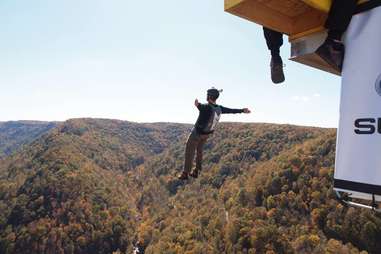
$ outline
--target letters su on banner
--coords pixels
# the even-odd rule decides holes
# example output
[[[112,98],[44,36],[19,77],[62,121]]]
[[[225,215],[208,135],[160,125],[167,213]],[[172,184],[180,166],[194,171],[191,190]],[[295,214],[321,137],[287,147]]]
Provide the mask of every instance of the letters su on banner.
[[[334,180],[334,189],[352,194],[351,197],[371,200],[374,193],[377,201],[381,201],[381,100],[381,34],[379,30],[381,22],[381,6],[368,11],[354,16],[345,36],[346,52],[343,69],[340,105],[340,117],[337,137],[336,158]]]

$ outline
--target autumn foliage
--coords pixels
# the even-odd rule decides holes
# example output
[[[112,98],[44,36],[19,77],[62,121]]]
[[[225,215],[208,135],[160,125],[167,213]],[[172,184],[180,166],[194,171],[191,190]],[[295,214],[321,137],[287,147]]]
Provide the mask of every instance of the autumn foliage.
[[[199,178],[181,182],[174,177],[182,170],[184,146],[191,125],[162,123],[152,124],[142,124],[113,120],[91,119],[75,119],[61,124],[19,151],[3,160],[0,165],[0,253],[132,253],[132,248],[137,245],[147,253],[267,253],[381,253],[381,217],[371,212],[342,206],[336,199],[332,189],[335,143],[335,130],[284,125],[223,123],[205,146],[204,167]]]

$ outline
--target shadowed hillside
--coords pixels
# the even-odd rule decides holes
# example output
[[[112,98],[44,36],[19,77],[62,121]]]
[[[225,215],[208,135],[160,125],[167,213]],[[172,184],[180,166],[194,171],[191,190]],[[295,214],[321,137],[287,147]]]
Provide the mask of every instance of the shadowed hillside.
[[[9,122],[0,122],[0,159],[11,154],[19,149],[24,145],[28,144],[39,137],[43,134],[47,132],[54,127],[55,127],[56,123],[50,122],[24,121],[11,121]]]
[[[33,142],[20,152],[8,157],[0,166],[0,243],[0,253],[131,253],[135,242],[147,253],[358,253],[363,249],[371,253],[381,253],[381,220],[379,216],[367,211],[345,208],[336,201],[332,188],[335,141],[335,130],[284,125],[223,123],[206,145],[204,167],[199,178],[181,182],[174,177],[181,171],[186,137],[191,125],[161,123],[153,124],[140,124],[115,120],[95,119],[76,119],[62,123],[48,134]]]

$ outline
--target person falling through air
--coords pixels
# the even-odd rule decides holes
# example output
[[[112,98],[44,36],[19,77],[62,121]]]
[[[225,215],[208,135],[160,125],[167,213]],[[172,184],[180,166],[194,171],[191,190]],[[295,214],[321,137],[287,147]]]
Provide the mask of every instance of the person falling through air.
[[[199,109],[199,115],[197,120],[189,136],[186,144],[185,153],[185,159],[183,172],[177,177],[181,180],[186,180],[190,176],[197,178],[200,171],[201,171],[202,167],[203,147],[207,140],[209,136],[213,133],[218,122],[220,118],[221,114],[249,113],[251,112],[248,108],[238,109],[232,109],[221,106],[216,104],[216,101],[222,91],[215,88],[210,88],[212,89],[207,90],[207,104],[201,104],[196,98],[194,105]],[[196,161],[196,165],[195,169],[191,172],[194,156],[197,150]]]

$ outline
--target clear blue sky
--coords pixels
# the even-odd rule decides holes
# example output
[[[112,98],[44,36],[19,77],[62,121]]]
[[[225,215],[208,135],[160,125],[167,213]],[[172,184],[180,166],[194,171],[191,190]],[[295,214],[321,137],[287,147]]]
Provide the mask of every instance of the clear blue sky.
[[[193,123],[198,114],[193,105],[194,98],[204,100],[206,89],[213,85],[225,90],[218,103],[230,107],[249,107],[255,111],[250,115],[223,116],[224,121],[267,122],[336,127],[338,121],[340,78],[286,60],[286,84],[277,87],[271,83],[269,73],[269,55],[259,26],[224,12],[222,0],[203,0],[181,1],[176,0],[154,1],[108,0],[18,0],[1,0],[0,5],[0,121],[25,119],[42,120],[62,120],[79,117],[101,117],[143,122],[164,121]],[[282,47],[282,55],[285,60],[289,55],[289,45]]]

